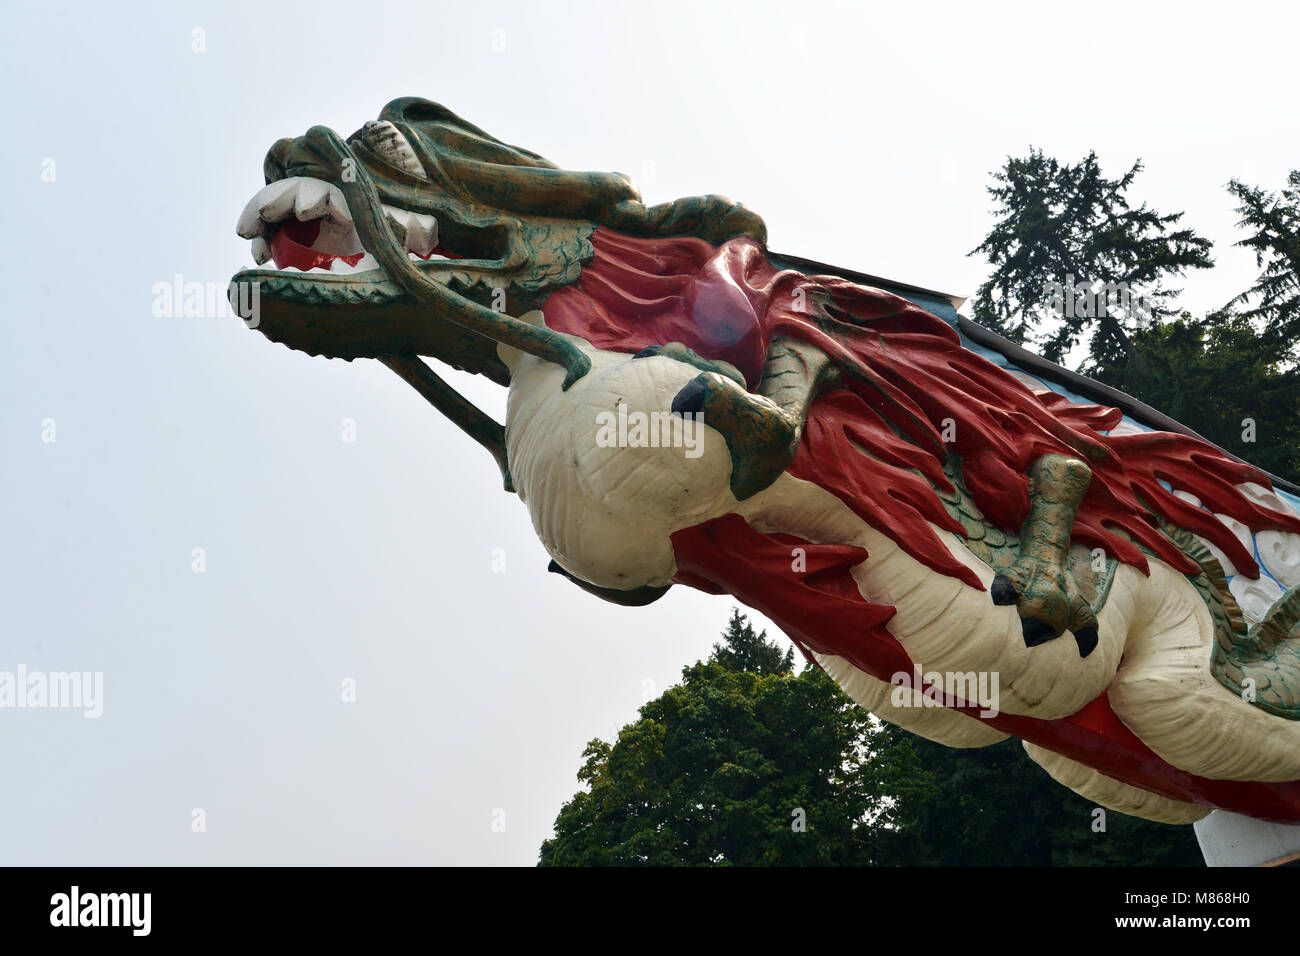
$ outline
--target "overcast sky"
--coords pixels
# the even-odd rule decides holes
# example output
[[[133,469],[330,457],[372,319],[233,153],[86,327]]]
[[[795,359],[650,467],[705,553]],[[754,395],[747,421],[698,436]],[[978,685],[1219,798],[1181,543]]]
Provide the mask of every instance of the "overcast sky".
[[[1275,188],[1300,160],[1295,112],[1295,5],[1050,5],[744,3],[159,3],[124,12],[103,5],[7,3],[0,115],[7,226],[0,264],[0,446],[4,449],[0,594],[5,610],[0,669],[103,672],[102,717],[66,710],[1,710],[0,862],[24,864],[317,863],[531,864],[575,778],[585,742],[612,735],[717,640],[732,602],[678,588],[649,609],[616,609],[550,574],[521,503],[501,492],[493,461],[378,363],[317,360],[272,344],[233,318],[154,316],[152,288],[177,276],[220,285],[251,258],[233,228],[272,141],[324,123],[347,135],[394,97],[419,94],[565,167],[628,172],[651,203],[712,191],[737,197],[767,219],[771,248],[965,296],[974,293],[986,264],[967,255],[991,225],[987,173],[1032,144],[1067,162],[1095,149],[1110,176],[1146,161],[1132,194],[1215,240],[1216,270],[1187,279],[1183,305],[1197,311],[1220,305],[1254,278],[1224,185],[1231,176]],[[504,395],[489,383],[455,379],[476,401],[501,415]],[[341,700],[344,680],[355,681],[356,703]]]

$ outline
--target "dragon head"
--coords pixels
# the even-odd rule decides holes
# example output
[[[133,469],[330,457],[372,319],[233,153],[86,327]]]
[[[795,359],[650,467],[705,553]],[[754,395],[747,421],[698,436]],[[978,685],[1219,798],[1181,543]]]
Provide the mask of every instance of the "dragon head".
[[[763,222],[747,210],[720,197],[702,197],[646,208],[632,183],[622,174],[564,171],[533,152],[505,144],[436,103],[412,97],[395,100],[346,140],[323,126],[273,144],[264,161],[265,185],[244,208],[236,231],[249,240],[259,268],[239,272],[230,293],[236,303],[238,283],[258,283],[257,329],[271,339],[314,355],[343,358],[424,355],[507,384],[509,375],[491,340],[502,316],[521,315],[539,306],[556,289],[576,281],[593,252],[589,238],[599,224],[632,234],[754,235],[762,241]]]

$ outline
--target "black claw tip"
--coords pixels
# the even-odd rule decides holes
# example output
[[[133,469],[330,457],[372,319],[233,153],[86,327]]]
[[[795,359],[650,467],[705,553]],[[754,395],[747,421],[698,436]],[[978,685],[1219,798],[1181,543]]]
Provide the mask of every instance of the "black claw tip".
[[[547,569],[548,572],[561,574],[567,576],[567,574],[561,566],[553,559],[549,563]]]
[[[1086,658],[1096,647],[1099,641],[1098,628],[1095,626],[1089,626],[1074,632],[1074,636],[1078,647],[1081,658]]]
[[[707,392],[706,386],[700,377],[697,377],[682,388],[674,398],[671,407],[671,412],[675,414],[698,413],[702,411]]]
[[[1027,647],[1035,647],[1048,641],[1059,635],[1054,628],[1049,624],[1037,618],[1031,617],[1021,617],[1023,639]]]
[[[1018,596],[1010,579],[1004,575],[997,575],[991,587],[990,592],[993,603],[1000,606],[1007,606],[1017,604]]]
[[[660,351],[661,346],[653,345],[642,349],[633,355],[633,359],[637,359],[654,356]]]

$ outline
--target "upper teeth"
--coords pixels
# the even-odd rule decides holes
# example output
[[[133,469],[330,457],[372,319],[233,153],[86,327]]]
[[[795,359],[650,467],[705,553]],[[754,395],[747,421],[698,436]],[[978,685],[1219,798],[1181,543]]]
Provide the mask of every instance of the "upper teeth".
[[[422,255],[429,255],[438,244],[436,219],[431,215],[412,212],[384,205],[383,208],[386,218],[399,240],[403,241],[406,250]]]
[[[291,214],[300,221],[324,218],[341,225],[351,224],[353,220],[342,191],[332,184],[308,177],[293,177],[274,182],[261,189],[246,205],[238,220],[236,232],[242,237],[251,239],[263,236],[269,232],[267,225],[287,219]]]
[[[248,202],[239,218],[236,231],[241,237],[253,240],[252,253],[259,266],[271,257],[268,239],[274,225],[292,216],[299,221],[324,220],[317,244],[327,246],[319,250],[347,255],[362,250],[343,191],[331,183],[308,177],[292,177],[271,183],[262,189]],[[438,244],[437,222],[434,216],[383,205],[385,218],[406,250],[422,256],[428,256]]]

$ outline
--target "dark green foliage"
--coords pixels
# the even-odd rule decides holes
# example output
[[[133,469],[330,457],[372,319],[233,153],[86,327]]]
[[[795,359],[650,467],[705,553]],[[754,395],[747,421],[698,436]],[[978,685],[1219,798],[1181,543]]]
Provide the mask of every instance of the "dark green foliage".
[[[1060,363],[1075,345],[1087,341],[1091,365],[1105,365],[1119,356],[1132,355],[1129,330],[1170,313],[1169,301],[1178,293],[1164,284],[1189,268],[1209,268],[1211,243],[1190,229],[1176,229],[1182,213],[1162,215],[1144,205],[1133,208],[1124,194],[1142,168],[1140,160],[1119,180],[1105,179],[1093,152],[1076,165],[1063,165],[1036,149],[1023,158],[1008,158],[988,191],[997,203],[998,222],[974,253],[985,253],[995,271],[978,291],[973,305],[975,321],[1016,341],[1036,348],[1048,359]],[[1146,310],[1109,308],[1105,316],[1079,314],[1051,302],[1050,284],[1072,282],[1077,286],[1109,283],[1143,297]]]
[[[712,659],[724,667],[736,671],[746,671],[758,674],[790,674],[793,670],[794,649],[791,645],[782,653],[778,645],[766,639],[766,632],[755,632],[748,620],[737,608],[733,608],[722,643],[714,644]]]
[[[1250,306],[1243,314],[1248,318],[1262,323],[1265,335],[1291,359],[1297,358],[1297,344],[1300,340],[1300,170],[1292,170],[1280,196],[1232,180],[1228,186],[1230,194],[1241,203],[1237,210],[1242,216],[1238,226],[1254,232],[1236,244],[1255,251],[1257,264],[1262,270],[1255,284],[1232,301],[1229,306]]]
[[[1055,782],[1029,758],[1018,740],[1008,740],[986,748],[954,750],[887,724],[887,746],[909,744],[919,756],[932,787],[924,800],[910,802],[898,810],[899,828],[884,839],[876,860],[893,865],[1126,866],[1202,866],[1204,862],[1191,827],[1160,824],[1106,810],[1103,833],[1095,831],[1097,806]]]
[[[579,779],[588,787],[563,806],[557,818],[554,838],[542,844],[541,865],[818,865],[871,863],[877,837],[896,819],[895,802],[924,801],[932,789],[909,744],[882,749],[885,731],[864,711],[854,705],[822,671],[810,666],[795,675],[790,651],[783,653],[736,612],[710,660],[683,669],[683,682],[641,708],[640,719],[622,729],[613,745],[595,739],[587,746]]]
[[[1229,313],[1218,313],[1201,322],[1186,314],[1172,322],[1135,334],[1133,341],[1140,363],[1119,362],[1093,373],[1097,379],[1130,394],[1191,427],[1209,441],[1275,475],[1300,483],[1300,368],[1284,364],[1276,335],[1258,334],[1247,318]]]

